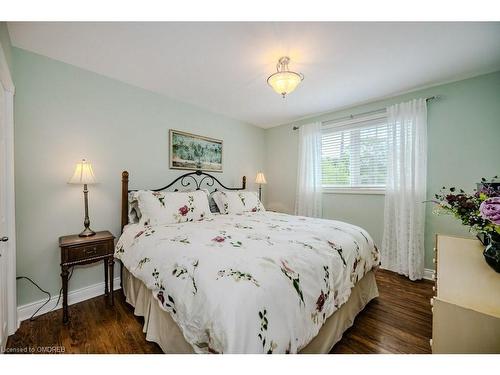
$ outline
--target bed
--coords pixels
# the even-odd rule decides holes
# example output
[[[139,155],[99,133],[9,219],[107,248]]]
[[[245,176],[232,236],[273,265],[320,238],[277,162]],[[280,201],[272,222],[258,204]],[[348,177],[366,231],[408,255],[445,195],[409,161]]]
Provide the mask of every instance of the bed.
[[[156,342],[165,353],[327,353],[353,323],[356,316],[378,293],[374,273],[379,264],[379,253],[369,234],[359,227],[338,221],[310,218],[266,211],[262,209],[238,213],[206,215],[203,220],[159,224],[155,222],[131,223],[129,217],[129,195],[135,191],[128,188],[129,176],[127,172],[122,173],[122,234],[116,246],[115,255],[121,262],[122,289],[128,303],[134,306],[134,314],[144,317],[144,330],[147,340]],[[164,191],[177,184],[198,191],[205,185],[226,191],[244,191],[246,186],[244,177],[241,187],[226,187],[215,177],[199,170],[180,176],[165,187],[150,191],[157,192]]]

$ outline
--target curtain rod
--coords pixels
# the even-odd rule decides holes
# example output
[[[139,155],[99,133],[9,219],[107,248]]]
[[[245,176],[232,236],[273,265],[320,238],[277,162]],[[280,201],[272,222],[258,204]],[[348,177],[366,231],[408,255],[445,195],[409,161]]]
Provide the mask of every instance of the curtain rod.
[[[381,113],[386,111],[385,107],[380,109],[374,110],[354,115],[352,113],[351,115],[340,118],[329,120],[322,121],[322,125],[330,123],[338,122],[348,120],[373,114]],[[441,97],[436,95],[437,96],[433,96],[425,98],[426,102],[437,99]],[[298,130],[300,126],[295,126],[294,125],[293,130]]]

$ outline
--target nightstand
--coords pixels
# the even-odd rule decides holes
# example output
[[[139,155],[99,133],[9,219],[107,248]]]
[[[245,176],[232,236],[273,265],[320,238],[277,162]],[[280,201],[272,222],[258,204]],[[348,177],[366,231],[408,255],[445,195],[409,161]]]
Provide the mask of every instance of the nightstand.
[[[114,245],[114,236],[108,231],[101,231],[90,237],[80,237],[76,233],[75,235],[63,236],[59,238],[59,244],[61,251],[61,272],[63,292],[63,323],[68,323],[68,282],[69,268],[78,265],[88,264],[104,260],[105,291],[105,295],[110,297],[112,307],[114,303],[113,293]],[[108,288],[108,268],[110,277]]]

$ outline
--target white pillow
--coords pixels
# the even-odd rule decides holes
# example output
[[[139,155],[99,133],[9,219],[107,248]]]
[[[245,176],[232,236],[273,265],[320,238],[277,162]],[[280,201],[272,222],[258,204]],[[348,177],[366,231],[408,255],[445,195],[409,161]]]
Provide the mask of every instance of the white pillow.
[[[221,195],[222,195],[220,191],[214,191],[211,195],[212,198],[216,205],[218,209],[218,212],[223,214],[226,213],[224,209],[224,203],[222,202]]]
[[[138,193],[139,192],[135,191],[133,192],[129,192],[128,197],[128,221],[130,224],[134,223],[138,223],[141,217],[140,208],[139,210],[138,201]]]
[[[212,216],[209,208],[207,194],[200,190],[191,192],[165,192],[139,191],[137,195],[139,208],[141,213],[141,223],[144,225],[157,225],[186,222],[203,220]]]
[[[245,212],[249,212],[266,211],[255,192],[247,191],[218,191],[212,194],[221,214],[237,214]]]
[[[220,212],[218,206],[215,201],[212,193],[206,188],[203,188],[198,190],[204,191],[207,195],[207,196],[209,203],[209,208],[212,214],[213,213],[218,213]],[[197,191],[197,190],[187,188],[189,189],[182,189],[181,192],[190,192]]]

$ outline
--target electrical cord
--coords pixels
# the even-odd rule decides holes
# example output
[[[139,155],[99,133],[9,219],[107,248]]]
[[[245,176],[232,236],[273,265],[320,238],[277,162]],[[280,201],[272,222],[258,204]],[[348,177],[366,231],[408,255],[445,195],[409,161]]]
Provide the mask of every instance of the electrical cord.
[[[36,314],[45,306],[49,303],[52,297],[50,292],[47,291],[43,289],[34,281],[30,278],[26,276],[18,276],[15,280],[25,279],[27,280],[36,287],[42,292],[47,295],[47,300],[33,313],[29,319],[30,321],[34,321],[40,316],[36,316]],[[59,304],[61,297],[63,288],[61,287],[59,291],[59,293],[57,301],[54,307],[48,311],[47,312],[47,313],[53,311]],[[73,273],[74,268],[72,267],[68,278],[68,282],[71,278]]]

